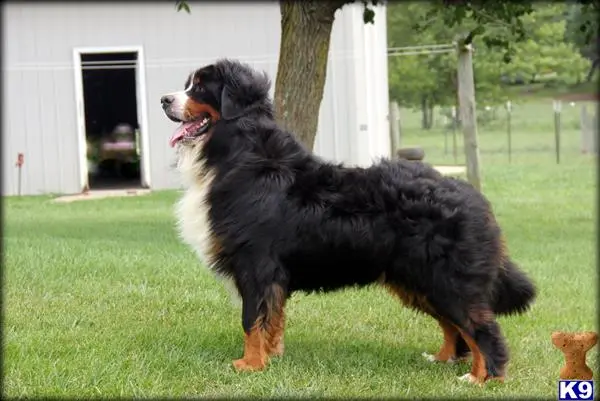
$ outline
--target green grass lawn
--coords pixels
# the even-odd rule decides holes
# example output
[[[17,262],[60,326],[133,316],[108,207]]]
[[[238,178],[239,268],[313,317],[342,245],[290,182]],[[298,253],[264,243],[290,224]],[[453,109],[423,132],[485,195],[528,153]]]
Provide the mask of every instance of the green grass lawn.
[[[274,360],[266,371],[252,374],[234,372],[230,361],[242,355],[242,334],[239,308],[230,301],[227,291],[198,262],[194,254],[176,238],[172,208],[177,192],[159,192],[148,196],[55,204],[47,196],[5,199],[4,350],[4,396],[135,397],[193,396],[330,397],[442,397],[446,398],[519,397],[556,398],[558,372],[563,362],[563,354],[552,346],[549,336],[553,330],[596,330],[596,159],[571,152],[556,166],[551,153],[533,152],[516,157],[509,166],[500,154],[482,154],[484,190],[492,202],[514,259],[532,276],[539,287],[539,297],[531,312],[523,316],[499,318],[512,354],[506,382],[478,388],[456,379],[470,369],[469,364],[430,364],[421,355],[422,351],[436,352],[442,341],[441,331],[434,320],[406,309],[381,289],[349,290],[326,295],[294,295],[287,308],[286,355]],[[597,346],[588,356],[588,362],[598,375]],[[416,130],[406,139],[416,144],[420,139]],[[437,161],[444,161],[443,146]]]

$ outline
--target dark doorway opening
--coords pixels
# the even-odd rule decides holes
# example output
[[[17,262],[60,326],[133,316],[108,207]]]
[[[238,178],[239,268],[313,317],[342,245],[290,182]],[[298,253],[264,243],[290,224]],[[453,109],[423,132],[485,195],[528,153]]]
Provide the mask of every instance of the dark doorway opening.
[[[138,57],[137,52],[126,52],[122,53],[95,53],[81,54],[88,170],[88,181],[89,189],[113,189],[138,188],[142,186],[141,177],[140,138],[139,130],[136,76],[137,61]]]

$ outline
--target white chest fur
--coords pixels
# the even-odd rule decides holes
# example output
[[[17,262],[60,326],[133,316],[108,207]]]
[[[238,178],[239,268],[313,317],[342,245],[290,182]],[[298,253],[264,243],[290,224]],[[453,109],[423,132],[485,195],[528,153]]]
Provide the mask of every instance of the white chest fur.
[[[177,167],[181,175],[185,191],[183,196],[176,205],[175,212],[177,220],[177,226],[181,239],[195,251],[204,266],[210,269],[214,267],[217,248],[212,232],[209,215],[210,205],[207,198],[209,194],[214,177],[214,172],[206,168],[203,162],[198,161],[197,153],[192,149],[184,148],[180,149]],[[239,305],[239,295],[235,286],[231,279],[218,275],[231,295],[231,299],[234,304]]]
[[[177,222],[180,235],[183,241],[192,247],[196,252],[203,263],[210,269],[213,265],[211,251],[213,246],[211,241],[210,222],[208,214],[209,208],[207,201],[207,195],[210,189],[210,183],[204,185],[195,185],[187,189],[185,193],[178,203],[176,207]]]
[[[214,262],[213,257],[214,245],[210,226],[208,196],[214,176],[212,171],[207,170],[203,162],[197,160],[197,156],[193,149],[182,148],[179,153],[178,166],[185,188],[185,193],[176,206],[176,213],[178,229],[182,240],[194,249],[205,266],[209,268],[213,267]]]

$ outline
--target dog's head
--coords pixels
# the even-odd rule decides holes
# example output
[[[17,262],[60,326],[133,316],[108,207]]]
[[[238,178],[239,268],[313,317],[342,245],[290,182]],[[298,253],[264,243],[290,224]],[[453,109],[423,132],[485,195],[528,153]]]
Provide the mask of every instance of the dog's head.
[[[161,97],[162,108],[167,116],[173,121],[181,123],[172,136],[170,142],[171,146],[204,146],[210,139],[218,122],[234,120],[244,116],[251,110],[257,107],[267,107],[270,111],[270,103],[268,97],[271,82],[265,74],[260,74],[247,65],[237,61],[227,60],[220,60],[216,63],[201,68],[190,74],[186,81],[183,91],[171,93]]]

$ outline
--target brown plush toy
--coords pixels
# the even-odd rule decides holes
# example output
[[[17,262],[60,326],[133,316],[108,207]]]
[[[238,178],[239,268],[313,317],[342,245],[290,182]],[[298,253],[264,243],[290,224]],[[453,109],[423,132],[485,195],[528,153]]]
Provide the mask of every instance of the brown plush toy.
[[[591,380],[593,376],[593,371],[586,365],[586,353],[597,343],[598,335],[594,332],[589,331],[587,332],[573,333],[557,332],[553,332],[551,336],[553,345],[562,351],[565,357],[565,364],[560,371],[560,379],[565,380]]]

